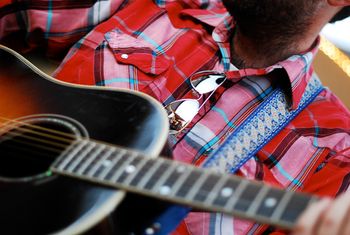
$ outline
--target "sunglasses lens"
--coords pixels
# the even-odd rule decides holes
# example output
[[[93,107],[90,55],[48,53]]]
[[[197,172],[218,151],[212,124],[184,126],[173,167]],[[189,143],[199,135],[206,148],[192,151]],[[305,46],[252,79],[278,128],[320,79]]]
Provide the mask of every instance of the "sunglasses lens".
[[[175,101],[166,106],[165,108],[168,114],[171,129],[176,131],[180,131],[185,128],[198,112],[199,106],[200,105],[198,101],[193,99],[187,99],[185,100],[181,100]]]
[[[191,82],[192,87],[200,94],[205,94],[211,92],[215,90],[225,81],[226,77],[224,74],[219,73],[215,73],[212,71],[206,71],[198,73],[197,73],[192,76],[190,80]]]

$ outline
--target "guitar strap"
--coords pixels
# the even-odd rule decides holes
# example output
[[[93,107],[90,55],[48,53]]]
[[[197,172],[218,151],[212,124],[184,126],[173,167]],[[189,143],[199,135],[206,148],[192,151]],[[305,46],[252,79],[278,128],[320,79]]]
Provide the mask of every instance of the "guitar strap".
[[[281,131],[291,121],[306,107],[313,101],[324,88],[316,74],[314,73],[309,82],[303,95],[298,107],[292,111],[287,108],[287,102],[284,94],[281,88],[276,89],[267,99],[263,101],[259,107],[225,140],[223,144],[214,151],[203,164],[203,168],[213,168],[219,171],[234,173],[251,158]]]
[[[251,158],[266,144],[271,140],[294,118],[306,107],[313,101],[324,88],[316,74],[314,73],[309,82],[303,95],[299,105],[296,109],[292,110],[288,109],[285,95],[281,88],[275,89],[269,97],[263,101],[257,109],[231,134],[217,150],[213,152],[203,164],[203,168],[213,168],[218,171],[234,173],[245,163]],[[190,209],[182,206],[174,205],[167,209],[161,216],[157,218],[155,223],[162,226],[153,234],[168,234],[176,228],[177,223],[189,213]]]

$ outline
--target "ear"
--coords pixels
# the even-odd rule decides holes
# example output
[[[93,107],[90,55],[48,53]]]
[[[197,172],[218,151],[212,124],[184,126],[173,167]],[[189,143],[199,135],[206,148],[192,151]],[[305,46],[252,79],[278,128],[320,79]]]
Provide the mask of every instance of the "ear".
[[[329,5],[336,7],[341,7],[350,6],[350,0],[327,0]]]

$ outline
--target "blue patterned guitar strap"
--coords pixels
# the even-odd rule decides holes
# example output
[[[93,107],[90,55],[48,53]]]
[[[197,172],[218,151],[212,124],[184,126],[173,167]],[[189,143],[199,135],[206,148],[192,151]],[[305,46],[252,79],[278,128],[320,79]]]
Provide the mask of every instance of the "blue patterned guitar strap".
[[[203,164],[203,168],[213,168],[218,171],[234,173],[245,163],[251,158],[266,144],[271,140],[295,117],[306,107],[313,101],[324,88],[315,73],[310,80],[303,95],[299,106],[292,111],[287,108],[287,102],[284,94],[281,89],[274,90],[270,96],[234,131],[223,143],[223,144],[214,151]],[[153,234],[168,234],[176,228],[176,223],[179,223],[179,219],[184,218],[190,209],[180,206],[171,206],[167,211],[157,218],[156,223],[161,224],[161,229]]]
[[[251,158],[266,144],[271,140],[295,117],[306,107],[313,101],[324,88],[321,83],[316,74],[314,74],[311,78],[302,97],[298,107],[292,111],[287,108],[287,102],[284,94],[281,89],[276,89],[243,123],[225,140],[223,144],[219,147],[209,156],[207,161],[203,165],[204,168],[214,168],[220,171],[234,173],[245,163]]]

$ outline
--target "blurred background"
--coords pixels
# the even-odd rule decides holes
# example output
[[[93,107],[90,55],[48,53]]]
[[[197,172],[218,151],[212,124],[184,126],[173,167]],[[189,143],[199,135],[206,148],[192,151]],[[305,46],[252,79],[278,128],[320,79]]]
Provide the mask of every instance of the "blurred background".
[[[323,82],[325,86],[328,86],[344,103],[350,110],[350,17],[345,19],[325,26],[321,33],[322,38],[321,41],[320,50],[315,60],[314,64],[315,70]]]
[[[348,17],[348,18],[341,21],[335,22],[336,23],[326,25],[322,31],[322,35],[330,41],[347,55],[350,56],[350,17]]]

